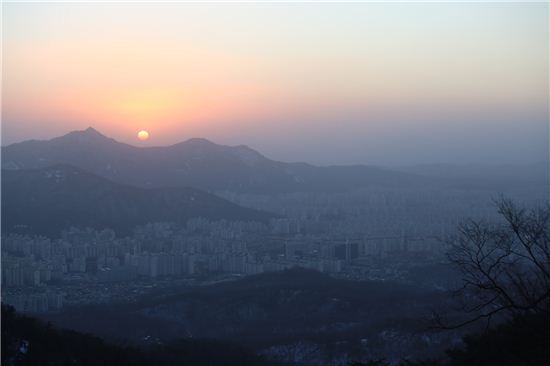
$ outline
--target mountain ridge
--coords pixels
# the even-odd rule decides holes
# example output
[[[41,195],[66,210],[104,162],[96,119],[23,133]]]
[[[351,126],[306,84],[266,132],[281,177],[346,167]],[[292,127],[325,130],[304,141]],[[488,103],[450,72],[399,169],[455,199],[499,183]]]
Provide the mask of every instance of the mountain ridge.
[[[394,185],[405,186],[430,183],[425,179],[418,175],[362,165],[336,166],[317,166],[305,163],[288,163],[272,160],[246,145],[230,146],[216,144],[206,139],[194,138],[169,146],[139,147],[122,143],[105,136],[92,128],[82,131],[73,131],[63,136],[48,140],[23,142],[2,147],[2,165],[4,169],[35,169],[57,164],[68,164],[122,184],[144,187],[189,186],[212,192],[278,193],[322,191],[341,191],[375,185],[390,186]]]

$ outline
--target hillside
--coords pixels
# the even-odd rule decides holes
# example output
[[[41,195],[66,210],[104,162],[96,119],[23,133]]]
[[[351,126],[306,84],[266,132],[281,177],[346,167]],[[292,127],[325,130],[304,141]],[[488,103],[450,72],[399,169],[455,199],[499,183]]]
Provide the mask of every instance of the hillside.
[[[203,217],[214,220],[221,219],[266,222],[272,216],[266,213],[241,207],[211,194],[194,189],[181,187],[146,189],[118,184],[76,168],[64,165],[58,165],[47,168],[32,170],[2,170],[2,232],[21,232],[56,236],[63,229],[73,226],[101,228],[108,227],[121,234],[129,233],[135,226],[151,222],[183,222],[192,217]]]
[[[138,304],[94,305],[66,309],[62,313],[47,315],[48,320],[61,326],[98,335],[107,339],[125,339],[140,343],[145,335],[166,342],[183,337],[206,338],[237,342],[265,355],[285,361],[297,362],[307,355],[306,364],[324,364],[349,357],[356,359],[372,358],[378,355],[391,356],[397,359],[410,355],[426,356],[439,352],[453,334],[421,333],[431,340],[427,343],[417,334],[427,327],[423,320],[426,309],[446,301],[447,294],[424,290],[417,287],[387,282],[357,282],[332,278],[315,271],[295,269],[282,272],[268,273],[210,285],[156,290],[147,295]]]

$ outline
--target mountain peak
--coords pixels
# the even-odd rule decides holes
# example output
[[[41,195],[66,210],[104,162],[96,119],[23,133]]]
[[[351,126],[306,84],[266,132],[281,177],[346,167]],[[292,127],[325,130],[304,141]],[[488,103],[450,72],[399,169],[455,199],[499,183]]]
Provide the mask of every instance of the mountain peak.
[[[206,145],[204,146],[211,145],[216,145],[215,143],[205,138],[190,138],[183,143],[187,144],[200,145]]]
[[[57,139],[72,140],[76,140],[79,142],[88,142],[109,141],[113,140],[102,134],[98,131],[92,127],[88,127],[87,129],[83,130],[79,130],[73,131]]]
[[[97,130],[90,126],[91,127],[89,127],[82,132],[84,132],[90,134],[96,134],[100,135],[102,134],[97,131]]]
[[[82,131],[73,131],[80,133],[84,135],[91,136],[106,138],[107,138],[106,136],[102,134],[98,131],[92,127],[88,127],[88,128]]]

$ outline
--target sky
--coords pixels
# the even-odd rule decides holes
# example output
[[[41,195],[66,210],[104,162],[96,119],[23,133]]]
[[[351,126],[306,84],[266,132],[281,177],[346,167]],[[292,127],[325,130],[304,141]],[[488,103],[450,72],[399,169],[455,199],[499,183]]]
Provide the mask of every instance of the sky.
[[[109,137],[138,146],[170,145],[193,137],[203,137],[220,144],[235,145],[246,144],[271,158],[284,161],[305,161],[317,164],[366,164],[389,165],[444,163],[481,164],[527,163],[548,160],[548,61],[548,3],[260,3],[31,3],[3,3],[2,25],[2,146],[29,139],[47,139],[92,126]],[[135,135],[142,129],[150,132],[148,141],[139,141]]]

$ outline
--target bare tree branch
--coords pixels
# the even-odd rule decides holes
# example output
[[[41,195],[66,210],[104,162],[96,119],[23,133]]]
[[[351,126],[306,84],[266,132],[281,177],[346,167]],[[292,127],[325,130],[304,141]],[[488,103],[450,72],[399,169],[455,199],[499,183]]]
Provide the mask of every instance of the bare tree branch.
[[[495,315],[501,313],[512,314],[550,312],[550,205],[530,210],[518,206],[510,199],[501,197],[495,201],[498,212],[503,219],[503,223],[491,223],[470,220],[458,226],[458,234],[452,243],[447,258],[462,272],[462,286],[454,293],[463,299],[462,309],[468,316],[467,320],[453,324],[445,323],[440,315],[433,313],[433,320],[439,329],[452,329],[476,322],[482,319],[489,321]]]

